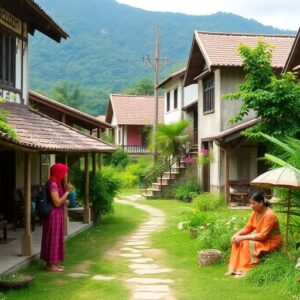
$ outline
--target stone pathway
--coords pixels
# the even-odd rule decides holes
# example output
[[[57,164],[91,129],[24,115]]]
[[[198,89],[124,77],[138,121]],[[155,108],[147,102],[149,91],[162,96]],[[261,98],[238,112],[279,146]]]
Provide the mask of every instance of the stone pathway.
[[[149,239],[152,233],[163,227],[165,220],[164,214],[159,210],[146,205],[141,204],[134,202],[142,197],[138,195],[133,195],[121,198],[115,201],[124,205],[130,205],[147,212],[150,216],[150,220],[142,224],[139,229],[134,232],[122,245],[120,251],[120,256],[126,258],[129,266],[137,276],[126,280],[126,282],[132,290],[132,300],[175,300],[175,297],[171,294],[170,284],[174,283],[174,280],[168,278],[167,274],[173,270],[159,265],[155,263],[155,259],[150,255],[159,250],[153,249],[149,246]],[[155,277],[156,275],[160,275],[163,274],[165,278]]]

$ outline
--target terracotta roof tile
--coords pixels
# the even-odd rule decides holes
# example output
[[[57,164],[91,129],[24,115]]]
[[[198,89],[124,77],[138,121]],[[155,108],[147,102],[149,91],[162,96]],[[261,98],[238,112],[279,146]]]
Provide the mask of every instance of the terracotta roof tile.
[[[227,33],[217,33],[196,31],[195,36],[198,44],[206,60],[210,66],[242,66],[243,61],[238,52],[238,46],[242,43],[254,48],[257,44],[259,38],[275,47],[274,52],[273,50],[272,66],[276,68],[283,68],[293,44],[295,36],[283,35],[267,35],[249,34]]]
[[[154,96],[143,96],[129,95],[111,94],[110,99],[112,106],[114,115],[116,118],[118,124],[123,125],[153,125]],[[158,102],[158,123],[163,123],[164,119],[164,97],[159,97]]]
[[[9,113],[7,117],[8,123],[12,126],[18,137],[18,141],[14,142],[4,133],[0,131],[0,139],[8,141],[20,146],[40,151],[51,152],[112,152],[116,149],[114,146],[66,125],[62,123],[52,119],[21,104],[7,103],[0,104],[0,108],[8,111]]]

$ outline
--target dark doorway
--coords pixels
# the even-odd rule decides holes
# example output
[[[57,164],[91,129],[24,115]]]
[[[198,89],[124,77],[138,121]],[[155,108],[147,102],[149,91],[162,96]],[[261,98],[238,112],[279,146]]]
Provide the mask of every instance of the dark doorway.
[[[203,189],[204,192],[209,192],[210,190],[210,166],[211,165],[207,164],[202,167]],[[209,146],[209,142],[203,142],[202,145],[202,150],[205,150],[210,151]]]
[[[0,151],[0,215],[6,220],[10,221],[13,219],[14,205],[12,198],[13,193],[15,189],[16,167],[16,153],[12,151]]]

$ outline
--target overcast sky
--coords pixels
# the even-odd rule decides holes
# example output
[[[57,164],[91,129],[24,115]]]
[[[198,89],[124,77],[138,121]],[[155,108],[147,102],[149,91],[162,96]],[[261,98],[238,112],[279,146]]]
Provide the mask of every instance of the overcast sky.
[[[226,12],[230,12],[248,18],[254,19],[265,25],[271,25],[278,28],[283,29],[298,30],[300,25],[300,0],[211,0],[207,1],[195,0],[117,0],[117,2],[122,3],[152,11],[165,11],[178,12],[196,15],[205,15],[214,13],[219,11]]]

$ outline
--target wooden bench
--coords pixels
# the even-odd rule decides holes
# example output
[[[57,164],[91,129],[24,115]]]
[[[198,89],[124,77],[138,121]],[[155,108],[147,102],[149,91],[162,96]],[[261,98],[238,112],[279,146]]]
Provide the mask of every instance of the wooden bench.
[[[249,200],[250,192],[250,185],[249,181],[245,180],[230,180],[229,183],[229,202],[237,202],[242,204],[246,204]]]
[[[7,241],[7,222],[6,220],[2,220],[1,222],[0,220],[0,231],[2,228],[3,232],[3,240],[6,241]]]

